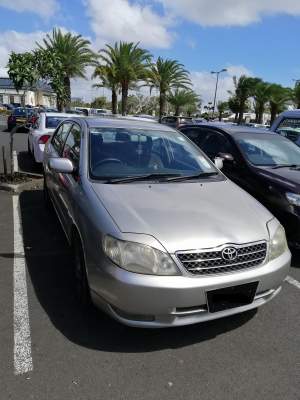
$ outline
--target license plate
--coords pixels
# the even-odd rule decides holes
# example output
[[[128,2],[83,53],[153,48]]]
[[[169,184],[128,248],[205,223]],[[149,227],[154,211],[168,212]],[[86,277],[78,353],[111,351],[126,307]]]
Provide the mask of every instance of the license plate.
[[[251,282],[251,283],[214,290],[207,292],[207,299],[209,312],[213,313],[250,304],[253,302],[256,293],[258,282]]]

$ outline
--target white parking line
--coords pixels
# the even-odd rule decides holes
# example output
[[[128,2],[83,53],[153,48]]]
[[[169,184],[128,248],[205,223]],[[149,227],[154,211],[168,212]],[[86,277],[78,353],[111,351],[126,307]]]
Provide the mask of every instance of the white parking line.
[[[29,319],[26,276],[26,272],[23,240],[19,212],[19,196],[13,196],[13,209],[14,231],[14,254],[19,256],[14,257],[14,267],[13,271],[14,287],[14,370],[17,375],[26,373],[32,370],[33,366],[31,352],[31,343]]]
[[[17,153],[14,149],[13,154],[13,168],[15,173],[18,172],[19,172],[18,160],[17,155]]]
[[[300,289],[300,282],[290,276],[288,276],[285,278],[285,282],[286,281],[297,288]]]

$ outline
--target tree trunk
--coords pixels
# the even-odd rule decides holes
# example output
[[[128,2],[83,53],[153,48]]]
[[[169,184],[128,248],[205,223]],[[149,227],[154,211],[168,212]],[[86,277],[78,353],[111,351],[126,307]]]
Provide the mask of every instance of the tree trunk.
[[[243,120],[243,116],[244,112],[245,104],[244,102],[241,102],[239,112],[238,118],[238,122],[239,126],[241,124]]]
[[[113,114],[117,114],[117,94],[115,89],[113,87],[112,92],[112,112]]]
[[[277,109],[276,105],[271,105],[271,117],[270,124],[271,126],[274,121],[277,115]]]
[[[300,99],[297,103],[297,109],[300,109]]]
[[[63,103],[59,95],[57,95],[57,110],[60,112],[62,112],[63,108]]]
[[[164,113],[166,98],[166,97],[164,92],[160,92],[159,105],[159,122],[161,122],[162,117]]]
[[[234,122],[237,123],[238,119],[238,111],[237,113],[236,111],[235,116]]]
[[[65,78],[64,76],[64,85],[66,97],[65,100],[64,105],[67,110],[70,109],[71,105],[71,88],[70,79],[67,75]]]
[[[261,124],[263,123],[263,115],[265,110],[265,106],[266,105],[262,104],[259,106],[258,113],[258,123]]]
[[[178,116],[179,116],[180,112],[180,108],[181,107],[177,106],[175,108],[175,115]]]
[[[219,112],[219,119],[218,117],[219,121],[222,121],[222,117],[223,113],[221,112]]]
[[[127,83],[123,83],[125,84],[122,84],[122,106],[121,104],[122,111],[122,115],[125,116],[127,111],[127,107],[128,91],[128,87]]]

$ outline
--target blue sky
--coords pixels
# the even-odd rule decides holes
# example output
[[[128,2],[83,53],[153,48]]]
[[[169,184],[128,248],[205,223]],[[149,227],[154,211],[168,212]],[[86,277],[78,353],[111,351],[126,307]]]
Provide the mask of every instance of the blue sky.
[[[0,0],[0,75],[5,74],[5,66],[10,51],[25,51],[34,47],[35,41],[40,39],[56,25],[89,37],[95,49],[99,49],[106,43],[118,40],[140,41],[142,45],[150,50],[155,57],[160,56],[179,59],[191,72],[195,88],[201,94],[205,101],[209,101],[214,83],[214,78],[210,74],[211,70],[227,67],[229,72],[222,77],[220,84],[220,97],[224,98],[232,85],[232,76],[243,73],[258,76],[268,81],[280,83],[287,86],[293,85],[293,78],[300,78],[299,38],[300,34],[300,0],[124,0],[50,0],[43,2],[35,0]],[[95,96],[89,81],[78,80],[73,82],[73,91],[75,95]]]

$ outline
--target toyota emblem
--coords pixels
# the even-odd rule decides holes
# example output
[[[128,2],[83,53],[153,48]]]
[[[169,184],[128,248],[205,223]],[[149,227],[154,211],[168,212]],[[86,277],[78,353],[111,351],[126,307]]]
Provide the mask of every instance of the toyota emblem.
[[[236,259],[238,254],[236,248],[232,247],[227,247],[223,249],[222,253],[222,257],[223,259],[228,261],[232,261]]]

